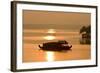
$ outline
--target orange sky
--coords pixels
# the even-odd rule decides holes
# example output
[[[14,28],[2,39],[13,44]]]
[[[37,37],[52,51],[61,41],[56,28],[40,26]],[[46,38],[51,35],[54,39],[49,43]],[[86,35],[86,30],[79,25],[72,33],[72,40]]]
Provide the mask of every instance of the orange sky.
[[[31,11],[28,10],[24,10],[23,13],[23,19],[24,27],[27,29],[35,29],[35,28],[39,29],[43,28],[41,29],[47,29],[45,28],[50,29],[48,28],[57,29],[67,29],[74,30],[78,30],[84,25],[90,25],[91,21],[90,20],[91,15],[88,13],[75,13],[69,12],[71,13],[65,12],[58,12],[44,11],[33,11],[29,10]]]

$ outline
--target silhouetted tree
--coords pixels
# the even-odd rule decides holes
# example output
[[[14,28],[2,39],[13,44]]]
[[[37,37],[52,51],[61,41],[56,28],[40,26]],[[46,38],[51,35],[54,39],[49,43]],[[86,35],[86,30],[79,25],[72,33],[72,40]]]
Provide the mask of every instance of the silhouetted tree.
[[[82,44],[90,44],[91,42],[91,26],[90,25],[88,26],[83,26],[80,30],[80,34],[82,35],[80,42]],[[83,33],[84,32],[86,33]],[[83,34],[81,34],[81,33],[82,33]]]
[[[85,32],[86,32],[86,27],[84,26],[80,29],[80,33]]]
[[[85,27],[87,26],[83,26],[80,30],[80,33],[85,32],[88,34],[91,33],[91,26],[89,25],[90,26]]]
[[[86,30],[86,33],[89,34],[91,33],[91,26],[89,25]]]

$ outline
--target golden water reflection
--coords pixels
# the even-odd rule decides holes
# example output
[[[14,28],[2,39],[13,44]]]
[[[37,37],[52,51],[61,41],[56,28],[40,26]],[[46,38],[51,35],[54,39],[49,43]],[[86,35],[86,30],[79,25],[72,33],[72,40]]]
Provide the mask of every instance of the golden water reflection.
[[[70,51],[48,51],[42,50],[37,47],[39,45],[37,44],[32,45],[34,44],[26,44],[24,45],[23,54],[23,62],[45,62],[58,61],[71,60],[75,60],[90,59],[91,57],[91,50],[89,45],[73,45],[73,46],[72,49],[71,47],[72,51],[68,50]]]
[[[79,44],[79,40],[80,34],[79,36],[78,32],[69,32],[66,30],[63,31],[59,30],[51,29],[47,29],[49,30],[34,30],[35,31],[33,32],[33,30],[30,31],[29,30],[24,32],[28,32],[35,33],[40,34],[38,35],[32,35],[34,34],[30,35],[28,33],[28,36],[24,36],[23,42],[24,40],[23,49],[23,62],[43,62],[54,61],[58,61],[71,60],[75,60],[90,59],[91,57],[91,46],[89,45],[85,45]],[[48,42],[57,41],[60,40],[65,40],[69,42],[70,44],[71,42],[72,48],[71,47],[72,51],[62,51],[64,52],[60,51],[59,52],[57,51],[49,51],[43,50],[39,48],[39,45],[43,45],[43,43]],[[43,34],[44,33],[46,34]]]
[[[54,61],[54,52],[48,51],[46,53],[46,57],[47,61]]]

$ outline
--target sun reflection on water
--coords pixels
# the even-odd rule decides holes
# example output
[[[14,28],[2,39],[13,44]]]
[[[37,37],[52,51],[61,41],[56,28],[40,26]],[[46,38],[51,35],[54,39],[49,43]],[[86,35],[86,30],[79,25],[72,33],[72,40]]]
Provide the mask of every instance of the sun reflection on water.
[[[54,61],[54,52],[49,51],[47,52],[46,53],[46,57],[47,61]]]
[[[57,33],[56,32],[54,29],[48,29],[47,33],[50,33],[50,35],[49,35],[42,37],[46,40],[53,40],[57,38],[51,34]],[[46,53],[46,57],[47,61],[54,61],[54,52],[48,51]]]

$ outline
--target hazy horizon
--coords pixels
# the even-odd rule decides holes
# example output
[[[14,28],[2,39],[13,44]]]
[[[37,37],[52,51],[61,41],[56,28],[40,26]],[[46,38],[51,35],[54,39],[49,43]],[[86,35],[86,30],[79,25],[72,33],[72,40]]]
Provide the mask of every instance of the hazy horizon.
[[[28,10],[23,10],[23,22],[24,26],[22,26],[26,29],[61,29],[72,30],[76,31],[74,30],[78,31],[82,26],[87,26],[91,24],[90,17],[91,19],[91,14],[89,13],[81,13],[67,12],[62,12],[48,11],[38,11],[38,10],[36,11],[32,10],[34,11]]]

